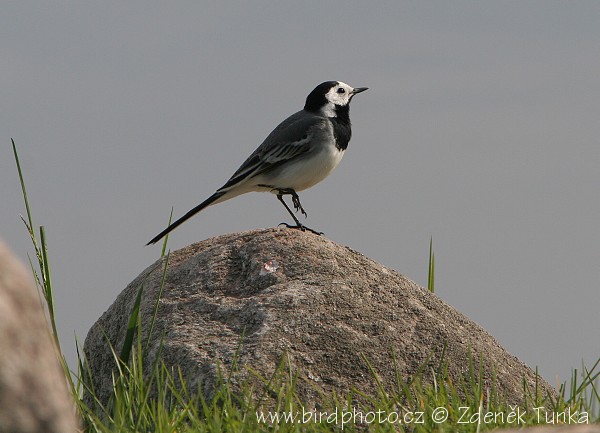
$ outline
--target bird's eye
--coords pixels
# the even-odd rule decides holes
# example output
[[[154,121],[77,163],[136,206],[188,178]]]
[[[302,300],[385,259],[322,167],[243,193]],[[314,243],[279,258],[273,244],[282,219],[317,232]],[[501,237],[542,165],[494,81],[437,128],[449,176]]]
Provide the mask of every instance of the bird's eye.
[[[338,94],[343,94],[345,93],[345,89],[343,88],[338,88],[337,91]]]

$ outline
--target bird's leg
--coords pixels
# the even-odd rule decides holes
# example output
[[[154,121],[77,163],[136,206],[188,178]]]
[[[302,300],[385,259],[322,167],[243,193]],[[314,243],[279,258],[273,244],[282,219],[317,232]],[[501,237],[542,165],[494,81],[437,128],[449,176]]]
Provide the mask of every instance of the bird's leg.
[[[281,202],[292,217],[296,223],[298,227],[301,227],[302,225],[283,199],[283,195],[284,193],[280,191],[277,195],[278,200]]]
[[[306,212],[302,206],[298,195],[294,189],[290,188],[285,188],[287,189],[280,189],[278,190],[279,194],[283,195],[287,194],[292,196],[292,202],[296,211],[296,212],[301,211],[301,213],[306,217],[304,218],[308,217]]]
[[[292,195],[292,202],[296,211],[300,210],[306,218],[307,214],[300,203],[298,194],[292,189],[279,189],[277,196],[278,200],[282,203],[295,222],[297,226],[292,226],[286,223],[280,223],[289,228],[293,228],[305,231],[307,230],[318,235],[324,234],[321,232],[319,232],[307,227],[300,223],[300,222],[285,202],[282,195]]]

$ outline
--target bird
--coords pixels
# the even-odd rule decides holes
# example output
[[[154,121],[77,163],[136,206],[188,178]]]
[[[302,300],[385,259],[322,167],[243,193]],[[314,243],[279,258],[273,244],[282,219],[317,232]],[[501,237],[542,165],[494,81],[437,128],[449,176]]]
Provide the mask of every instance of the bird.
[[[271,132],[257,149],[249,156],[225,184],[212,195],[173,223],[149,241],[147,245],[154,244],[180,225],[205,208],[253,191],[274,193],[292,217],[296,225],[281,223],[287,227],[322,234],[302,224],[283,199],[287,195],[291,195],[291,201],[295,211],[307,216],[297,193],[311,187],[325,179],[338,165],[348,146],[351,136],[351,124],[349,116],[349,106],[352,99],[356,94],[366,91],[367,87],[353,87],[341,81],[327,81],[318,85],[307,96],[303,109],[293,114],[283,121]]]

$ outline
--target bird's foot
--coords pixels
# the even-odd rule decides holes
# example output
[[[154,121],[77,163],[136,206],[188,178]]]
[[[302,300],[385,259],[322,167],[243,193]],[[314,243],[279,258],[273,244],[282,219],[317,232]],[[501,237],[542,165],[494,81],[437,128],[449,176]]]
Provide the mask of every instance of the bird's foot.
[[[305,217],[306,218],[307,217],[307,213],[302,206],[300,200],[299,201],[299,196],[295,193],[293,194],[292,195],[292,203],[296,212],[300,211]]]
[[[279,224],[279,226],[283,225],[288,228],[292,229],[296,229],[302,231],[308,231],[313,233],[319,236],[323,235],[324,233],[312,229],[308,227],[298,223],[297,225],[291,225],[287,223],[283,222]]]

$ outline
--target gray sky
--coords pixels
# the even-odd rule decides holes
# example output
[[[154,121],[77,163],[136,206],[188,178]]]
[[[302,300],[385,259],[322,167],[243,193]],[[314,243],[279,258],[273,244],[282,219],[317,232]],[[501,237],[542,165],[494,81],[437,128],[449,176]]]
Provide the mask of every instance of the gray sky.
[[[598,189],[600,182],[600,1],[448,2],[140,2],[13,2],[4,2],[0,16],[0,135],[0,234],[24,260],[32,249],[19,215],[25,213],[9,138],[17,142],[36,224],[46,226],[62,344],[70,362],[75,360],[75,336],[82,342],[90,326],[133,278],[160,255],[160,247],[143,247],[166,223],[172,205],[178,217],[218,189],[279,121],[301,108],[307,95],[320,81],[339,80],[371,90],[356,97],[352,104],[353,138],[342,163],[327,180],[300,195],[309,215],[307,225],[426,285],[429,238],[434,237],[437,295],[488,330],[509,351],[542,373],[551,384],[569,379],[572,368],[593,364],[600,355],[598,308],[600,304],[600,203]],[[223,233],[276,225],[290,218],[273,195],[252,193],[207,209],[173,233],[169,241],[172,250]]]

